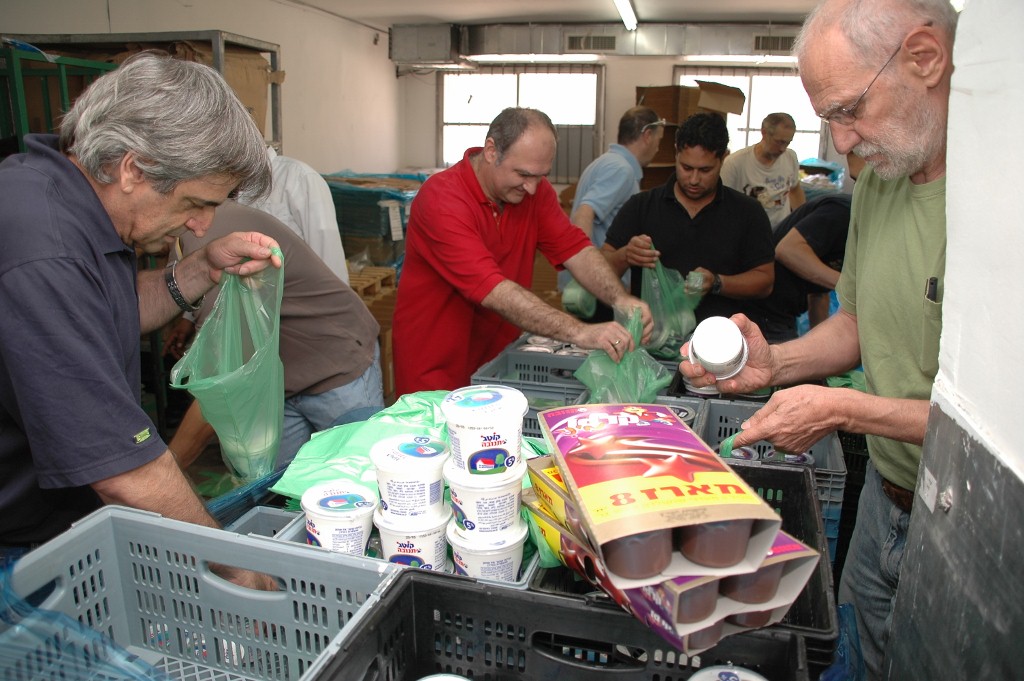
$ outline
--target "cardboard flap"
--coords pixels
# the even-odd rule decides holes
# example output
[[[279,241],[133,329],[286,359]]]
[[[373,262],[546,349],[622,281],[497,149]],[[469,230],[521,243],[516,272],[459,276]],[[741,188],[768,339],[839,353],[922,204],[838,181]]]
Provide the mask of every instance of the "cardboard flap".
[[[736,114],[742,113],[745,102],[745,96],[742,91],[734,87],[724,85],[720,83],[696,80],[700,93],[698,101],[698,106],[703,109],[720,112],[726,112]]]

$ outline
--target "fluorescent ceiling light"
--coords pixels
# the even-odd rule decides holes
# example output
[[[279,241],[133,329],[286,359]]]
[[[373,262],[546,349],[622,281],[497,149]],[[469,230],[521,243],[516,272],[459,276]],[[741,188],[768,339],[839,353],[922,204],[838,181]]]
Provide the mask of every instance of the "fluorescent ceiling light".
[[[797,62],[796,58],[792,56],[750,55],[685,55],[681,57],[681,61],[687,63],[714,64],[728,63],[729,64],[750,64],[754,65],[769,64],[773,64],[787,66],[795,66]]]
[[[468,58],[477,63],[509,63],[516,62],[539,63],[579,63],[596,62],[602,59],[601,55],[593,54],[486,54],[482,55],[473,55]]]
[[[615,6],[622,20],[625,27],[628,31],[634,31],[637,27],[637,18],[631,4],[631,0],[613,0]]]

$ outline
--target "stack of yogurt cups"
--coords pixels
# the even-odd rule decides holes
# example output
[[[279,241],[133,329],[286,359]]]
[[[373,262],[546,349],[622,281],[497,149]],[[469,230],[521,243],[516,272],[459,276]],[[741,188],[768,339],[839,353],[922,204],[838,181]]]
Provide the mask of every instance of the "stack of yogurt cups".
[[[455,573],[496,581],[515,582],[522,564],[523,547],[529,530],[520,515],[523,479],[527,468],[521,457],[523,419],[528,409],[527,398],[517,389],[498,385],[475,385],[451,391],[439,406],[447,422],[451,456],[443,465],[443,476],[451,492],[451,517],[446,528],[446,538],[451,547]]]
[[[388,438],[377,443],[371,448],[370,458],[375,468],[380,496],[380,506],[373,512],[372,520],[380,535],[382,558],[390,562],[435,571],[446,571],[448,544],[445,533],[452,514],[444,500],[444,480],[441,470],[449,458],[448,446],[442,441],[424,433],[409,433]]]

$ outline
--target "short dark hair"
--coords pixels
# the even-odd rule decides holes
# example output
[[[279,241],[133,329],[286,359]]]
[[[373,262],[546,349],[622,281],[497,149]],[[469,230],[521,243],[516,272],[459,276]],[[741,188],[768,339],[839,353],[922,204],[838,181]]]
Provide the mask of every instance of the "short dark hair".
[[[701,147],[708,151],[713,153],[720,159],[724,158],[728,150],[729,136],[724,118],[718,114],[708,113],[699,113],[689,116],[676,132],[675,142],[676,151],[689,147]]]
[[[505,109],[494,118],[485,137],[493,139],[497,150],[499,163],[508,149],[522,136],[531,124],[537,124],[547,127],[557,139],[557,133],[549,117],[541,111],[535,109],[519,107],[510,107]]]
[[[658,122],[659,118],[657,114],[652,108],[645,106],[636,106],[626,111],[620,119],[618,129],[617,144],[624,145],[631,143],[639,139],[644,131],[645,127]]]
[[[796,125],[795,121],[790,114],[782,112],[776,112],[768,115],[763,119],[761,128],[769,133],[773,133],[779,125],[796,130]]]

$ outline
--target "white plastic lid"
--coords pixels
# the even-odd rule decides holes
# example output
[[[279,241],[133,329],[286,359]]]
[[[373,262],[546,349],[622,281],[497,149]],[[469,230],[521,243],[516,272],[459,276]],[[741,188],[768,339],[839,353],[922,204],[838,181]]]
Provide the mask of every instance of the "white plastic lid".
[[[502,553],[525,543],[528,533],[528,525],[520,520],[507,531],[485,541],[472,540],[462,536],[459,532],[458,522],[453,516],[446,528],[446,536],[449,544],[463,550],[469,551],[477,555],[486,555]]]
[[[428,435],[411,433],[390,437],[382,440],[371,447],[370,458],[375,468],[393,473],[414,470],[439,470],[450,455],[446,442]]]
[[[768,681],[765,677],[755,672],[748,669],[731,665],[717,665],[702,669],[698,671],[690,677],[690,681]]]
[[[692,337],[691,344],[700,359],[715,364],[726,364],[734,361],[743,354],[743,339],[739,328],[729,318],[718,316],[705,319],[696,327]]]
[[[477,385],[461,388],[451,392],[445,397],[440,406],[441,410],[449,424],[472,427],[492,427],[499,425],[496,421],[522,419],[528,409],[528,400],[522,392],[514,388],[497,385]]]
[[[369,488],[347,479],[341,479],[312,486],[301,496],[301,507],[307,513],[338,517],[366,515],[372,513],[378,504],[377,494]]]

